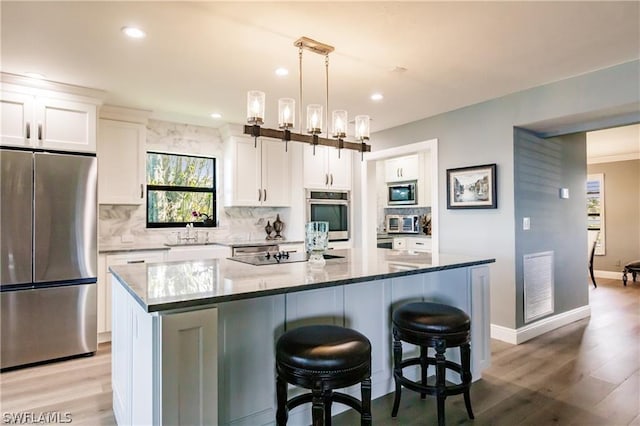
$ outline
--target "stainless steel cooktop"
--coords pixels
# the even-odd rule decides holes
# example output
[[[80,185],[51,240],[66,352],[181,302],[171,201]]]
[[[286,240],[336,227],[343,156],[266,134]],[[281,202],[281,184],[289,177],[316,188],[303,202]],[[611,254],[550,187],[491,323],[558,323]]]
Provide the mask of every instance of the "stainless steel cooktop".
[[[281,251],[279,252],[248,256],[234,256],[227,259],[256,266],[286,263],[307,262],[308,258],[308,253],[288,252]],[[343,256],[324,254],[324,259],[332,259],[343,258]]]

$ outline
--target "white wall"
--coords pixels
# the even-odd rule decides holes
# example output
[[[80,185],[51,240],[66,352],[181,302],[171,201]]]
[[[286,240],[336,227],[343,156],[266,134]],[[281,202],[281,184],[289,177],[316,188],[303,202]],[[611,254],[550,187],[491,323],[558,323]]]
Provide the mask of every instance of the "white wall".
[[[373,134],[371,140],[372,150],[378,150],[435,138],[438,138],[440,239],[440,251],[494,257],[496,261],[491,270],[491,287],[492,323],[514,329],[516,324],[514,185],[513,163],[514,159],[513,138],[514,126],[527,127],[527,124],[569,116],[594,116],[600,111],[611,110],[640,102],[640,61],[628,63],[520,92]],[[497,163],[498,197],[498,208],[494,210],[446,210],[446,169],[487,163]]]

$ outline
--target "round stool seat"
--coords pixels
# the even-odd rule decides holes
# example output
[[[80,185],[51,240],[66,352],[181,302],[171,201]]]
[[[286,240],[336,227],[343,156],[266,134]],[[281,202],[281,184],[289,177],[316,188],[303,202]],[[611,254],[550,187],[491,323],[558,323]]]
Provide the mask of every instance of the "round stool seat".
[[[470,330],[470,318],[465,312],[457,308],[450,306],[436,303],[422,302],[405,304],[393,312],[393,324],[400,328],[413,331],[430,334],[445,334],[465,332]]]
[[[312,425],[331,426],[331,405],[335,402],[349,406],[361,414],[361,425],[371,426],[371,343],[364,335],[352,329],[330,325],[313,325],[294,329],[283,334],[276,343],[276,385],[277,401],[276,422],[278,426],[286,425],[289,410],[306,403],[312,403]],[[287,383],[312,390],[287,400]],[[336,390],[360,383],[362,399],[359,400],[348,394]]]
[[[286,333],[278,340],[276,347],[276,359],[278,363],[283,363],[292,368],[318,372],[329,372],[355,369],[367,365],[370,361],[371,345],[368,339],[357,331],[341,327],[329,325],[317,325],[297,328]]]

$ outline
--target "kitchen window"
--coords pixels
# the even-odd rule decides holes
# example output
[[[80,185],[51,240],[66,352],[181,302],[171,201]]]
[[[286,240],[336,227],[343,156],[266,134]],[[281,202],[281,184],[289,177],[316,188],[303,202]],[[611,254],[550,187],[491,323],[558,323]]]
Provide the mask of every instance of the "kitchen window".
[[[196,226],[213,226],[217,223],[216,208],[216,163],[215,158],[152,152],[147,152],[147,165],[146,169],[147,189],[147,228],[183,227],[191,222]]]

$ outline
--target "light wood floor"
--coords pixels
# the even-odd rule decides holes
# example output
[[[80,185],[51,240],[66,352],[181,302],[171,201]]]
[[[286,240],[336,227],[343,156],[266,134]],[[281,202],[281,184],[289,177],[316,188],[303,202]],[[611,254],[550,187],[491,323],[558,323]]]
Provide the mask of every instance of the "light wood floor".
[[[576,322],[517,346],[492,340],[492,366],[484,372],[483,378],[472,385],[471,396],[476,420],[467,419],[461,395],[451,397],[446,400],[446,424],[505,425],[640,425],[640,282],[623,287],[621,281],[600,279],[598,288],[590,290],[592,317]],[[111,405],[110,364],[110,345],[102,344],[96,356],[3,373],[0,380],[0,423],[6,413],[27,411],[37,413],[53,411],[71,413],[73,424],[115,425]],[[374,425],[436,425],[435,404],[432,398],[421,401],[415,392],[404,391],[398,419],[390,419],[392,393],[373,402]],[[348,412],[334,418],[334,425],[359,425],[358,415]]]

